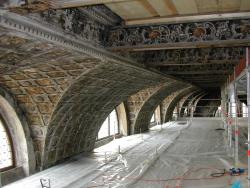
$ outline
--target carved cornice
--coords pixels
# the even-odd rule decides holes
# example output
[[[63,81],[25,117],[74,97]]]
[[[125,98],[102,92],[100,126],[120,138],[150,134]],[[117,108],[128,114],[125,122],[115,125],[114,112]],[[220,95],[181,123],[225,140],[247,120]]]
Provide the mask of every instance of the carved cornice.
[[[92,6],[81,8],[80,9],[82,12],[91,18],[95,20],[95,21],[105,25],[112,26],[118,25],[118,24],[122,23],[122,19],[105,6],[103,5],[95,5],[97,6]]]
[[[227,46],[232,44],[235,45],[245,45],[250,43],[250,22],[249,18],[244,20],[233,20],[221,21],[201,22],[193,23],[171,24],[166,24],[145,26],[127,27],[117,27],[112,29],[109,36],[109,41],[108,46],[113,50],[145,48],[176,48],[180,47],[183,48],[201,46]]]
[[[37,22],[39,22],[49,27],[65,33],[75,38],[79,38],[93,45],[98,46],[103,46],[106,42],[108,36],[109,30],[109,26],[96,21],[97,18],[94,19],[94,13],[90,13],[90,9],[83,9],[71,8],[73,9],[54,10],[50,10],[39,13],[31,13],[26,16],[32,19]],[[92,15],[91,17],[88,15]]]

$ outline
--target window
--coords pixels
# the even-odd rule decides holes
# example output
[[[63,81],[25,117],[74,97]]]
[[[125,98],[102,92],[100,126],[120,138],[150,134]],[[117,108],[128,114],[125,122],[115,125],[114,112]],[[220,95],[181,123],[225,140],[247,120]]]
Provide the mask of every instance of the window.
[[[13,156],[11,142],[9,136],[8,131],[5,127],[4,122],[0,116],[0,170],[3,171],[13,166]]]
[[[119,133],[119,129],[117,113],[115,109],[114,109],[106,119],[102,125],[98,133],[98,137],[97,138],[98,140],[103,138],[115,135]]]

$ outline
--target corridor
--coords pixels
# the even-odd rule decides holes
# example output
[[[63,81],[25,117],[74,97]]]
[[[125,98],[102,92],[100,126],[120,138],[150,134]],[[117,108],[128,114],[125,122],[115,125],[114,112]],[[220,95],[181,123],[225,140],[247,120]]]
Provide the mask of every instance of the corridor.
[[[88,155],[80,155],[73,158],[68,162],[61,164],[9,185],[5,188],[41,188],[40,179],[43,179],[44,186],[49,178],[52,188],[66,187],[75,188],[107,187],[115,187],[142,188],[146,187],[159,188],[220,188],[229,187],[238,179],[244,184],[245,175],[234,177],[227,174],[219,178],[213,178],[210,174],[223,172],[223,169],[229,170],[234,165],[234,161],[230,154],[229,149],[226,143],[222,122],[219,118],[194,118],[194,121],[181,121],[171,122],[153,127],[148,133],[138,134],[114,140],[108,144],[95,149],[94,152]]]

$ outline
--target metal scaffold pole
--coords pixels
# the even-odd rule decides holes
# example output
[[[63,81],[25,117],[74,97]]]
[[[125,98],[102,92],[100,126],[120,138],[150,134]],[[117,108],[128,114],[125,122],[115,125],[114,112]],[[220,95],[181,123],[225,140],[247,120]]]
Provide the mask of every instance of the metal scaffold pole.
[[[247,101],[248,117],[248,188],[250,188],[250,171],[249,173],[250,169],[250,67],[248,66],[249,64],[249,48],[246,48],[246,64],[247,70],[246,68],[247,78]]]
[[[238,121],[238,114],[237,101],[237,97],[236,82],[236,73],[234,68],[234,100],[235,116],[235,129],[234,133],[235,137],[235,166],[237,169],[238,165],[239,158],[238,155],[238,148],[239,140],[238,135],[239,137]]]
[[[231,113],[231,104],[232,103],[228,102],[228,109],[229,107],[228,112],[228,121],[229,119],[228,123],[229,129],[228,127],[229,141],[230,153],[232,150],[232,128],[231,115],[232,111]]]

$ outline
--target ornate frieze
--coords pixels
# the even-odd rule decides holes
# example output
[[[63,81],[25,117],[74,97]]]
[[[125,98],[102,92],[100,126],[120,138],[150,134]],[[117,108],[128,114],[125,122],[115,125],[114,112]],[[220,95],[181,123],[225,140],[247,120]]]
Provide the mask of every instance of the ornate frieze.
[[[175,44],[182,44],[182,47],[190,43],[193,45],[198,44],[202,42],[226,41],[228,45],[228,40],[250,40],[250,19],[244,20],[235,20],[203,22],[192,23],[172,24],[153,25],[147,26],[117,27],[112,29],[109,36],[109,41],[108,46],[115,49],[124,48],[131,48],[154,47],[164,47],[165,44],[169,47],[176,47]],[[219,42],[218,45],[222,45]]]
[[[166,50],[148,51],[126,52],[121,52],[120,55],[126,56],[136,60],[141,63],[143,63],[154,66],[165,65],[180,64],[184,64],[186,65],[195,63],[199,63],[203,64],[212,62],[217,63],[221,62],[221,61],[225,62],[236,61],[238,62],[241,58],[244,58],[244,53],[245,51],[243,47],[234,47],[230,48],[202,48],[182,49]]]
[[[109,26],[103,24],[99,22],[85,14],[85,12],[81,10],[76,8],[71,8],[73,9],[54,10],[50,10],[39,13],[28,14],[28,18],[29,17],[50,26],[50,27],[61,30],[66,33],[66,34],[75,36],[74,38],[78,37],[96,46],[103,46],[106,42],[106,40],[108,36]]]

